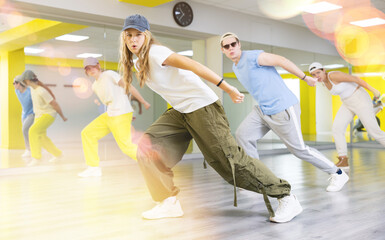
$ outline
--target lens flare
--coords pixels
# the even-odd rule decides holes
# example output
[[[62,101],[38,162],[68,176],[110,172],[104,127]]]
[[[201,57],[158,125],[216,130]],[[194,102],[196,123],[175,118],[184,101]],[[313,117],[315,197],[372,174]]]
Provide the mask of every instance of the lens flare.
[[[6,21],[8,26],[10,26],[10,28],[13,28],[23,24],[23,16],[20,12],[12,11],[14,12],[10,12],[8,16],[7,14]]]
[[[358,58],[362,57],[369,48],[369,37],[366,31],[361,28],[354,26],[350,25],[345,25],[336,33],[335,37],[337,50],[344,56],[347,58]]]
[[[333,41],[334,39],[334,34],[335,30],[339,25],[342,21],[342,18],[343,14],[341,10],[337,10],[335,11],[329,12],[313,15],[315,14],[304,13],[302,16],[305,23],[311,31],[317,35],[318,36],[325,39]]]
[[[92,95],[91,82],[89,79],[84,78],[80,77],[81,78],[76,78],[73,82],[73,89],[76,96],[82,99],[84,99],[88,98]]]
[[[72,69],[70,65],[66,63],[62,63],[64,64],[60,64],[59,68],[58,66],[58,71],[60,75],[65,76],[67,76],[71,74]]]
[[[315,0],[268,0],[270,1],[262,0],[257,0],[257,3],[259,8],[263,13],[265,15],[271,18],[276,19],[285,19],[294,17],[300,14],[301,14],[303,7],[313,2]]]

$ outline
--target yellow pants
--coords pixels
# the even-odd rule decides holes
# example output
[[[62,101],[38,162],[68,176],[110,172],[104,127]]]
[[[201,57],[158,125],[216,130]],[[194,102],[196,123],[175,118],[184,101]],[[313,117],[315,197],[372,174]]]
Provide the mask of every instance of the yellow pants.
[[[61,155],[62,155],[62,151],[58,149],[47,135],[47,128],[55,121],[54,117],[48,114],[43,114],[41,117],[35,118],[33,125],[30,127],[29,131],[29,135],[31,154],[32,158],[39,159],[41,159],[42,155],[41,154],[41,149],[43,148],[47,150],[48,152],[57,157]]]
[[[98,140],[102,138],[111,132],[121,150],[132,159],[137,160],[136,155],[137,149],[137,145],[132,143],[131,136],[131,132],[132,112],[125,114],[111,117],[104,113],[95,119],[82,130],[81,134],[84,154],[87,165],[95,167],[99,165],[100,159],[98,153]]]

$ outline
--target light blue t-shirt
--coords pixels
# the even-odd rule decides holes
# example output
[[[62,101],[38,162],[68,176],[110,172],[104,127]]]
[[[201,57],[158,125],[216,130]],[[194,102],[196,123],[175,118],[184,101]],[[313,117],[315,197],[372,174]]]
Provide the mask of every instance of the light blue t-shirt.
[[[22,93],[18,90],[16,89],[15,91],[18,98],[22,106],[22,118],[23,120],[28,116],[31,114],[34,114],[33,109],[33,105],[31,95],[31,91],[29,87],[27,87],[25,91]]]
[[[265,115],[272,115],[281,112],[290,107],[298,103],[298,99],[286,85],[276,70],[274,66],[262,66],[258,64],[258,57],[264,50],[253,50],[251,51],[243,51],[240,60],[237,65],[233,64],[233,70],[238,79],[257,102],[260,108]]]

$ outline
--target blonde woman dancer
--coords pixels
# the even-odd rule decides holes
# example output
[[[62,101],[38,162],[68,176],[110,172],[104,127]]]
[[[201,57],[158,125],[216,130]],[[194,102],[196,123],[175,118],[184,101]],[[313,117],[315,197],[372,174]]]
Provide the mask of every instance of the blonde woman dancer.
[[[35,114],[35,119],[33,124],[29,130],[29,136],[32,160],[28,164],[28,166],[33,166],[41,163],[42,156],[41,151],[42,147],[54,156],[48,161],[53,162],[57,161],[62,154],[62,151],[57,148],[53,143],[46,133],[48,128],[55,120],[56,115],[59,114],[63,120],[63,121],[67,121],[67,119],[63,114],[61,108],[50,92],[48,90],[41,86],[37,77],[31,70],[25,70],[21,76],[21,81],[27,86],[31,88],[31,96],[33,105],[33,109]]]
[[[131,87],[133,65],[137,70],[137,76],[141,86],[146,85],[165,99],[173,107],[160,116],[146,131],[138,145],[138,162],[146,181],[149,190],[154,201],[159,202],[157,206],[141,215],[146,219],[156,219],[172,217],[180,217],[184,214],[179,201],[176,197],[180,189],[174,185],[172,168],[180,161],[188,146],[191,139],[194,138],[208,163],[229,183],[242,188],[264,194],[264,199],[270,213],[270,220],[274,222],[288,222],[302,212],[302,208],[295,195],[291,194],[290,185],[287,181],[278,178],[261,162],[248,156],[237,144],[231,134],[228,122],[222,106],[217,96],[199,77],[203,78],[213,83],[229,94],[233,102],[238,103],[242,102],[244,97],[237,89],[227,83],[211,70],[195,61],[175,53],[168,48],[157,43],[150,32],[150,27],[146,18],[140,15],[133,15],[126,18],[121,36],[121,56],[120,63],[123,73],[123,80],[127,83],[127,87]],[[280,204],[274,215],[267,196],[278,199]],[[139,58],[134,65],[134,55]],[[236,203],[236,194],[234,201]]]
[[[124,85],[119,74],[110,70],[102,71],[99,62],[96,58],[91,57],[84,59],[84,67],[86,75],[90,76],[95,79],[92,88],[102,103],[107,106],[107,110],[95,119],[84,128],[81,133],[84,156],[88,167],[77,175],[81,177],[98,177],[103,174],[99,165],[100,161],[98,153],[98,141],[109,133],[112,133],[118,145],[123,152],[131,158],[136,160],[137,145],[132,143],[131,134],[131,125],[133,114],[133,109],[131,105],[127,94],[122,86]],[[134,87],[130,87],[130,93],[143,104],[147,110],[150,106],[149,102],[145,101],[138,91]]]

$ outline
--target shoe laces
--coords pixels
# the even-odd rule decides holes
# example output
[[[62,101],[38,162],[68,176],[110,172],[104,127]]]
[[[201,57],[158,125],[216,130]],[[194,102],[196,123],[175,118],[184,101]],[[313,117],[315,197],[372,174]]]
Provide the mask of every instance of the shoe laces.
[[[338,174],[331,174],[331,175],[328,180],[329,182],[330,180],[330,185],[336,185],[336,181],[337,181]]]
[[[284,198],[278,199],[279,205],[277,210],[276,211],[276,215],[278,215],[286,209],[288,204],[289,204],[290,199],[289,198],[291,197],[286,197]]]

